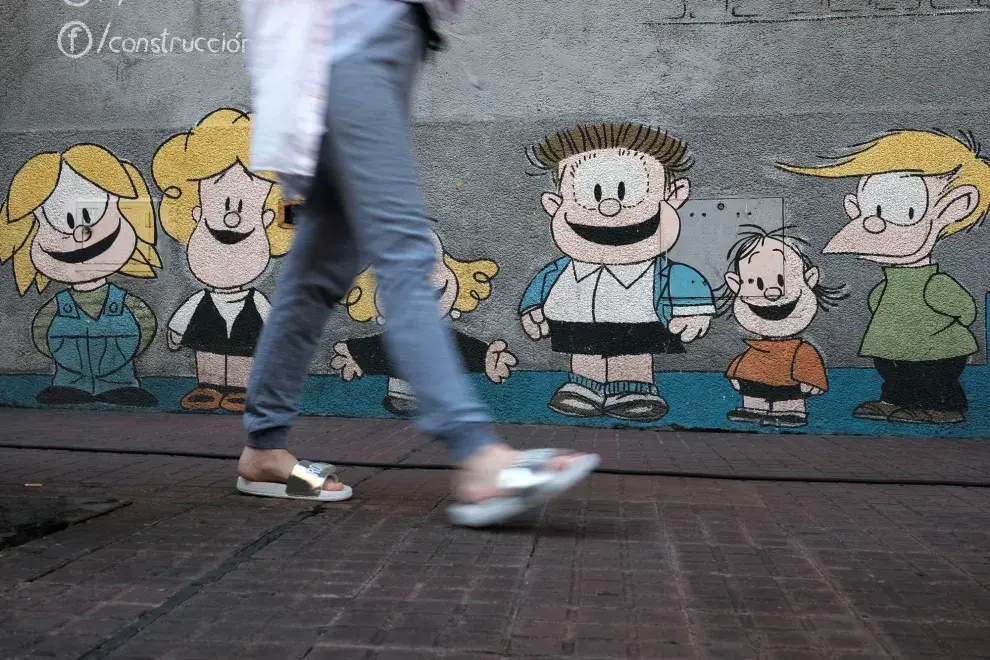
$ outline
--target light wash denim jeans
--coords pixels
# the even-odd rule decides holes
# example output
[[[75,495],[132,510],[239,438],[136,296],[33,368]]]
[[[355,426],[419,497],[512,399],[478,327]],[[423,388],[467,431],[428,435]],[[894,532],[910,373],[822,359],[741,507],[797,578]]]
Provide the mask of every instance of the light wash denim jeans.
[[[438,314],[436,292],[428,277],[436,258],[409,137],[411,94],[416,71],[424,50],[424,30],[413,6],[363,49],[332,64],[326,132],[320,162],[298,222],[292,248],[284,261],[271,312],[261,334],[248,387],[245,420],[248,446],[261,449],[286,448],[289,428],[299,411],[299,402],[310,365],[332,307],[343,298],[357,273],[370,262],[375,272],[380,300],[388,323],[385,335],[386,348],[399,376],[411,385],[419,398],[419,428],[432,437],[445,442],[454,461],[463,461],[494,440],[490,417],[472,391],[450,330]]]

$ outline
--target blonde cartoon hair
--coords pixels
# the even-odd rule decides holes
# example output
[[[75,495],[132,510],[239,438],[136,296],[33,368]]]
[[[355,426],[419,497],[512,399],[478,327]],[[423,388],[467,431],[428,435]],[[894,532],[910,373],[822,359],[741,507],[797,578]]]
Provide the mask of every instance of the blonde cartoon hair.
[[[273,183],[264,208],[272,211],[278,216],[283,195],[273,172],[250,172],[251,115],[235,109],[225,108],[210,113],[189,131],[172,136],[158,148],[153,159],[153,179],[164,195],[159,210],[161,226],[170,236],[183,244],[187,243],[196,226],[192,213],[193,208],[200,206],[199,182],[218,175],[237,165],[241,165],[254,176]],[[266,229],[272,256],[281,256],[289,250],[293,230],[274,219]]]
[[[816,167],[802,167],[778,163],[776,167],[798,174],[830,178],[859,177],[898,172],[927,176],[949,176],[951,181],[946,193],[962,185],[972,185],[979,191],[979,200],[975,209],[966,217],[947,226],[940,232],[939,239],[978,225],[990,210],[990,162],[980,156],[980,147],[971,134],[964,133],[961,139],[938,131],[901,130],[889,132],[878,138],[853,147],[852,153],[834,160],[832,164]]]
[[[155,246],[156,236],[155,215],[148,188],[139,172],[131,163],[119,159],[103,147],[91,144],[79,144],[61,153],[50,152],[38,154],[25,163],[14,176],[5,202],[0,207],[0,265],[12,259],[16,285],[20,295],[24,296],[33,283],[40,294],[47,286],[50,279],[36,270],[30,255],[30,247],[38,230],[37,220],[34,213],[55,191],[63,167],[67,167],[100,189],[119,198],[118,209],[135,230],[137,241],[133,254],[119,272],[137,278],[156,278],[155,269],[163,266]]]
[[[473,312],[480,303],[491,296],[491,280],[498,274],[499,266],[493,261],[485,259],[472,261],[459,261],[443,250],[443,262],[455,275],[458,286],[458,292],[452,310],[461,313]],[[376,302],[376,282],[371,268],[367,268],[357,276],[344,301],[351,319],[361,322],[377,320],[380,314]]]

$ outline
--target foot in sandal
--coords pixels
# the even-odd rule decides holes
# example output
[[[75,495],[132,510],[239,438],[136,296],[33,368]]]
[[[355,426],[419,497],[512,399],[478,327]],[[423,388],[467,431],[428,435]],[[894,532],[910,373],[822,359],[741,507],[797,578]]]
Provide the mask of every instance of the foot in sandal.
[[[549,449],[518,451],[503,444],[491,444],[461,465],[461,469],[455,479],[455,496],[458,502],[448,508],[448,516],[453,524],[472,527],[484,527],[507,521],[525,512],[539,507],[571,488],[592,473],[600,461],[598,455],[573,453]]]
[[[338,481],[335,467],[329,464],[298,461],[289,451],[282,449],[262,450],[245,447],[239,460],[237,489],[246,494],[287,499],[298,499],[320,501],[342,501],[352,498],[352,489]]]

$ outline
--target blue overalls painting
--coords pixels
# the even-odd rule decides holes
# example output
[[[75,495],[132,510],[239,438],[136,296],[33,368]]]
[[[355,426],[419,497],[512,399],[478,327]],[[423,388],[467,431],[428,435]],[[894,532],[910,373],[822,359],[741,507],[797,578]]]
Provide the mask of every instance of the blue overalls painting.
[[[141,331],[137,320],[125,303],[126,291],[110,283],[106,299],[98,316],[92,317],[79,307],[67,289],[56,296],[58,311],[47,332],[48,347],[55,362],[55,373],[51,388],[64,391],[69,388],[78,391],[79,404],[88,399],[98,402],[122,404],[136,398],[147,398],[151,394],[140,390],[133,361],[140,347]]]

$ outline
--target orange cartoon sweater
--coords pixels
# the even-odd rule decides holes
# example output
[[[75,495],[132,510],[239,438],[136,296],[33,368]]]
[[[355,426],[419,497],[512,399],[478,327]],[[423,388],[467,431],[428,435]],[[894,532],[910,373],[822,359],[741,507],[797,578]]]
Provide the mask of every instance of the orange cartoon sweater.
[[[786,340],[745,340],[750,348],[731,363],[726,373],[728,379],[756,382],[771,386],[791,386],[807,384],[826,391],[828,385],[823,359],[812,345],[800,339],[788,339]]]

